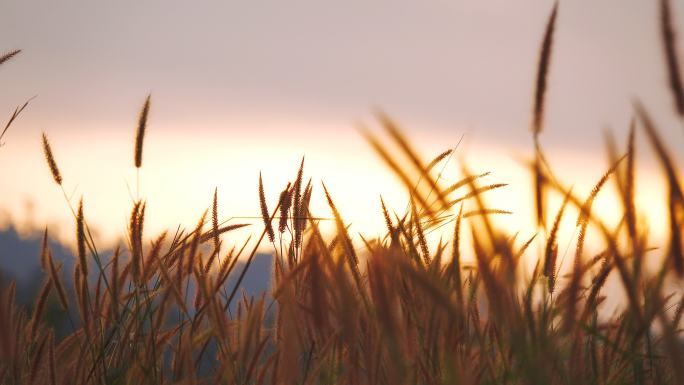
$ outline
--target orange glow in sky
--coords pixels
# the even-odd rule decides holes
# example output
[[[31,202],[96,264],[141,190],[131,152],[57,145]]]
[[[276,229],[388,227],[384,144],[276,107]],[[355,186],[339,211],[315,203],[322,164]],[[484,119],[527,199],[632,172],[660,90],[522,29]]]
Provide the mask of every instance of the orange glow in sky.
[[[59,188],[52,181],[42,155],[40,134],[48,133],[72,205],[84,197],[86,218],[103,244],[111,244],[125,232],[137,185],[133,157],[133,141],[137,112],[148,92],[153,97],[138,194],[148,201],[145,232],[150,237],[165,229],[194,225],[218,188],[221,220],[253,225],[228,236],[228,242],[238,244],[262,223],[249,217],[259,216],[258,177],[261,171],[271,208],[288,180],[294,179],[302,155],[306,157],[305,174],[314,181],[313,213],[325,218],[330,215],[320,184],[324,180],[352,233],[376,234],[385,228],[378,201],[381,194],[392,209],[403,213],[407,197],[399,182],[375,155],[356,128],[360,121],[378,130],[371,111],[380,107],[396,120],[426,160],[464,140],[444,170],[444,186],[459,179],[460,159],[466,160],[472,172],[492,172],[483,183],[509,183],[506,188],[486,194],[491,207],[514,212],[496,221],[527,238],[535,233],[530,176],[521,161],[532,156],[530,121],[537,52],[552,1],[405,2],[352,0],[332,6],[309,0],[289,2],[208,2],[201,7],[182,1],[118,1],[103,5],[81,0],[70,0],[60,4],[48,1],[5,3],[0,19],[1,51],[18,48],[24,51],[0,70],[0,116],[8,116],[17,104],[37,95],[9,133],[0,152],[0,221],[27,229],[49,225],[52,234],[73,244],[73,220]],[[658,34],[656,2],[609,0],[600,2],[562,2],[548,82],[545,129],[540,138],[556,174],[581,197],[585,197],[607,168],[602,135],[609,127],[623,144],[637,98],[651,110],[667,143],[673,151],[684,146],[682,123],[672,114]],[[638,187],[637,204],[656,241],[665,231],[663,179],[641,134],[637,136]],[[611,224],[619,222],[619,204],[611,181],[595,202],[595,210]],[[575,213],[570,212],[560,234],[571,238]],[[673,15],[684,16],[684,3],[676,2]],[[561,199],[555,196],[549,211],[552,216]],[[431,235],[449,237],[451,228]]]

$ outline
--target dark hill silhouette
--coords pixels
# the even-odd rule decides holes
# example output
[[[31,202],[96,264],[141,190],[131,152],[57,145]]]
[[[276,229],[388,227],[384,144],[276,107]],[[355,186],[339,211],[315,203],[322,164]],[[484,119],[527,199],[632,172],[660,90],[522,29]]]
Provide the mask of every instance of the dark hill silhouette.
[[[41,233],[37,231],[28,236],[21,236],[13,226],[9,226],[7,229],[0,231],[0,279],[3,288],[11,281],[16,281],[17,287],[17,302],[28,304],[38,291],[44,278],[40,265]],[[257,296],[269,291],[271,282],[272,258],[271,254],[257,254],[246,273],[237,294],[244,292],[249,296]],[[67,287],[71,288],[71,272],[74,266],[75,259],[71,252],[64,245],[52,240],[50,245],[54,260],[64,263],[62,276]],[[232,288],[244,266],[244,261],[237,264],[227,283],[227,288]],[[101,255],[108,256],[110,252],[104,251]]]

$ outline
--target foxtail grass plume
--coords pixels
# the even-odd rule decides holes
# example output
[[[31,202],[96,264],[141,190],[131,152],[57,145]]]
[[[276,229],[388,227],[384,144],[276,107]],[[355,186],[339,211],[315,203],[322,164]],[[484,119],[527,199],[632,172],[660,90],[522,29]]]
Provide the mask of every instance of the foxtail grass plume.
[[[21,50],[14,50],[9,52],[8,52],[0,56],[0,65],[8,61],[21,52]]]
[[[546,29],[540,50],[536,81],[532,129],[535,139],[541,132],[543,127],[544,109],[545,96],[547,85],[547,81],[552,51],[554,32],[558,8],[558,3],[556,2],[549,17]]]
[[[381,207],[383,216],[388,232],[388,233],[391,237],[394,232],[394,228],[386,206],[382,196],[380,196]]]
[[[678,289],[684,270],[681,242],[684,228],[684,202],[678,166],[644,107],[635,104],[636,116],[664,172],[670,198],[662,203],[669,209],[669,242],[663,248],[649,236],[648,222],[637,217],[638,179],[634,172],[634,124],[630,130],[624,163],[615,145],[609,152],[610,168],[582,201],[554,175],[535,134],[535,189],[526,198],[538,202],[537,218],[544,218],[543,192],[565,196],[543,243],[533,233],[523,238],[494,222],[493,215],[510,214],[507,210],[487,207],[484,197],[505,185],[501,183],[479,183],[486,173],[470,173],[464,163],[461,178],[441,192],[448,197],[447,210],[432,207],[440,201],[425,178],[452,154],[448,150],[424,165],[412,143],[386,119],[398,150],[386,146],[365,130],[367,139],[391,172],[399,177],[410,203],[402,214],[389,209],[381,197],[382,214],[389,237],[360,235],[342,217],[325,185],[321,189],[335,220],[333,232],[321,232],[320,220],[309,211],[312,183],[303,184],[303,163],[293,184],[287,186],[271,212],[267,208],[262,178],[259,174],[259,198],[265,227],[256,241],[250,236],[242,242],[225,235],[232,249],[219,259],[221,235],[246,225],[240,223],[219,227],[217,189],[213,200],[210,229],[203,229],[208,209],[193,230],[179,230],[169,239],[164,232],[143,249],[144,204],[137,198],[130,220],[128,248],[122,243],[102,262],[84,219],[82,200],[74,210],[79,256],[66,292],[61,278],[63,263],[53,259],[46,230],[39,259],[46,277],[28,309],[15,300],[16,284],[10,283],[0,289],[0,384],[211,383],[321,383],[398,385],[446,383],[575,384],[633,383],[638,384],[684,383],[684,352],[680,344],[684,297]],[[275,240],[273,220],[279,215],[282,233],[273,253],[272,288],[258,299],[247,293],[247,272],[266,240]],[[626,218],[614,226],[605,224],[595,199],[615,175]],[[559,230],[569,206],[579,211],[578,230],[568,236]],[[431,242],[438,227],[454,224],[450,260],[445,242]],[[547,73],[556,6],[548,24],[542,59]],[[62,183],[47,137],[43,136],[44,153],[56,183]],[[577,241],[571,274],[558,275],[563,269],[563,256]],[[137,145],[142,165],[142,144],[149,97],[141,115]],[[70,324],[54,333],[57,317],[69,318]],[[627,306],[601,305],[616,299]],[[637,261],[648,256],[651,269]],[[536,257],[536,266],[529,272],[529,259]],[[62,310],[52,305],[53,293]],[[468,232],[473,242],[462,242]],[[86,250],[92,267],[86,268]]]
[[[216,187],[213,195],[212,210],[212,232],[214,243],[214,255],[218,254],[220,251],[219,222],[218,219],[218,198],[217,196],[218,192]]]
[[[270,242],[274,242],[275,236],[270,216],[265,198],[265,195],[263,185],[262,177],[260,172],[259,177],[259,191],[260,207],[262,216],[268,237]]]
[[[279,219],[278,232],[283,233],[287,227],[287,223],[289,210],[292,203],[292,191],[291,184],[292,183],[288,182],[287,186],[281,193],[279,199],[280,217]]]
[[[303,221],[304,214],[302,212],[302,185],[303,179],[304,157],[303,156],[295,181],[293,188],[293,222],[295,241],[295,248],[299,248],[301,241]]]
[[[84,279],[87,279],[88,269],[86,252],[85,227],[83,209],[83,198],[79,202],[76,220],[77,228],[77,246],[79,265]]]
[[[61,186],[62,184],[62,178],[52,152],[50,144],[47,137],[44,132],[42,135],[42,140],[44,153],[46,160],[54,181]]]
[[[437,164],[446,158],[446,157],[451,155],[454,151],[454,149],[448,149],[441,153],[432,160],[425,168],[427,171],[431,171]]]
[[[544,253],[544,275],[548,280],[548,285],[550,293],[554,291],[556,276],[556,261],[558,253],[557,237],[558,231],[560,227],[560,223],[572,192],[568,191],[558,212],[555,219],[548,238],[547,241]]]
[[[142,166],[143,152],[143,147],[144,137],[146,129],[148,116],[150,105],[150,101],[151,95],[148,95],[141,110],[139,115],[138,124],[136,132],[135,142],[135,146],[134,163],[136,168],[140,168]]]

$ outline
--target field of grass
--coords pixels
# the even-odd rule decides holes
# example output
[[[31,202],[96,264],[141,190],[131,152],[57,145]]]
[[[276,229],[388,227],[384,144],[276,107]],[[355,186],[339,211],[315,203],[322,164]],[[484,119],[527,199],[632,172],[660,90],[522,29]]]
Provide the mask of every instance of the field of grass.
[[[0,299],[0,384],[591,384],[684,384],[684,347],[680,335],[684,293],[677,290],[684,276],[684,199],[677,166],[661,139],[655,120],[640,102],[634,101],[634,119],[623,149],[616,145],[610,156],[612,163],[586,199],[580,199],[549,166],[539,140],[543,133],[546,81],[551,65],[557,5],[550,15],[541,43],[531,127],[535,150],[530,166],[539,233],[530,239],[520,239],[513,229],[500,229],[492,218],[507,212],[485,202],[487,193],[503,184],[480,184],[482,175],[472,174],[464,163],[462,180],[447,187],[441,184],[439,167],[454,154],[450,149],[428,162],[421,159],[411,142],[387,115],[377,115],[395,151],[368,130],[363,134],[379,157],[406,187],[410,201],[404,213],[390,212],[380,197],[377,215],[384,216],[387,229],[380,237],[354,239],[327,186],[315,186],[304,174],[304,161],[276,202],[267,202],[261,178],[258,186],[240,186],[254,191],[261,204],[262,227],[242,246],[227,251],[223,240],[241,225],[220,224],[217,196],[194,228],[150,236],[144,233],[146,202],[138,199],[131,210],[126,242],[109,255],[97,249],[81,204],[72,208],[78,257],[74,271],[67,271],[52,257],[46,229],[40,259],[45,278],[31,309],[16,305],[14,283],[3,283]],[[659,160],[669,194],[663,202],[669,213],[668,243],[653,245],[635,204],[636,131],[641,131]],[[662,44],[675,113],[684,121],[684,92],[668,0],[661,0]],[[258,249],[271,245],[274,256],[271,293],[254,298],[242,294],[239,286]],[[593,201],[608,183],[617,183],[622,209],[618,226],[610,226],[592,211]],[[560,274],[558,230],[563,217],[577,211],[571,267]],[[143,168],[144,140],[150,97],[142,106],[134,143],[134,168]],[[70,322],[67,333],[56,332],[45,310],[53,302]],[[42,145],[54,182],[61,188],[63,179],[46,134]],[[308,206],[313,193],[325,195],[330,211],[312,214]],[[448,226],[452,239],[430,244],[427,234]],[[337,229],[331,236],[322,234],[320,217],[330,217]],[[600,240],[601,253],[589,254],[584,240],[590,236]],[[609,296],[621,303],[616,312],[601,311]],[[530,273],[522,264],[524,255],[540,256]],[[553,194],[564,197],[561,206],[551,208],[547,198]],[[25,109],[18,108],[0,136]],[[20,52],[12,52],[0,58],[2,65]],[[608,280],[616,281],[618,289],[606,290]]]

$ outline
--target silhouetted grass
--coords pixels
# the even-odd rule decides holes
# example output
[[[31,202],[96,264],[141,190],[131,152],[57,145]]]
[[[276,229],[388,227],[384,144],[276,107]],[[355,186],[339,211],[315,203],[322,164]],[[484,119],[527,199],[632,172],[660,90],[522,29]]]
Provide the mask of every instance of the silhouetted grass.
[[[207,210],[193,230],[145,237],[145,201],[134,201],[126,241],[104,264],[91,237],[82,203],[75,211],[78,263],[73,270],[74,295],[65,291],[64,272],[52,259],[46,230],[40,260],[46,277],[31,311],[14,304],[14,283],[0,294],[0,384],[119,384],[136,383],[203,384],[613,384],[684,384],[684,359],[680,334],[684,294],[671,289],[673,282],[680,286],[683,269],[684,202],[677,168],[646,109],[638,102],[624,153],[613,143],[610,152],[611,165],[583,201],[552,174],[538,139],[543,119],[543,107],[557,8],[556,4],[549,19],[541,50],[533,112],[534,157],[532,194],[540,232],[524,240],[497,225],[490,216],[509,214],[504,208],[489,207],[484,198],[489,191],[506,187],[500,183],[480,184],[485,174],[472,174],[464,164],[462,180],[443,187],[433,168],[449,159],[452,149],[426,163],[388,115],[378,114],[379,122],[399,150],[394,152],[369,130],[363,131],[372,148],[406,188],[410,202],[404,213],[390,211],[381,197],[379,211],[387,228],[382,235],[352,240],[352,232],[325,185],[321,186],[335,224],[333,234],[324,237],[310,208],[313,183],[304,184],[304,160],[270,212],[260,174],[257,194],[264,226],[252,248],[221,252],[222,238],[245,224],[221,224],[216,191],[211,206],[211,228],[206,230]],[[660,162],[668,186],[669,244],[656,249],[636,208],[636,128],[643,129]],[[265,237],[273,248],[272,295],[253,298],[237,294],[246,272]],[[562,219],[570,207],[577,209],[575,257],[568,275],[560,275],[558,240]],[[610,177],[616,177],[623,220],[611,227],[591,208]],[[45,305],[55,297],[71,320],[71,332],[57,339],[45,315]],[[142,144],[150,106],[148,97],[140,114],[134,145],[134,166],[142,167]],[[545,227],[546,193],[564,197],[550,228]],[[46,135],[42,144],[53,179],[62,188],[63,181]],[[666,61],[671,68],[672,28],[668,8],[664,8]],[[433,243],[427,235],[444,226],[453,226],[452,240]],[[623,300],[617,311],[608,314],[601,306],[609,296]],[[589,256],[585,247],[586,236],[595,235],[600,252]],[[621,289],[607,291],[604,287],[612,274],[617,278]],[[536,252],[537,262],[531,273],[522,260]],[[646,258],[661,261],[654,270],[643,267]],[[236,269],[238,258],[247,260],[240,272]],[[537,251],[532,241],[544,237]],[[227,311],[236,299],[237,310]],[[272,223],[278,217],[277,233]]]

